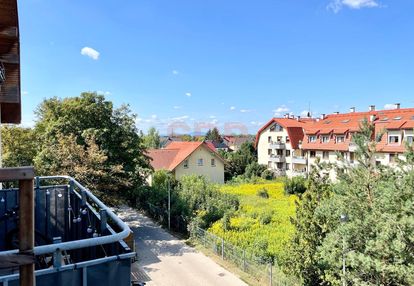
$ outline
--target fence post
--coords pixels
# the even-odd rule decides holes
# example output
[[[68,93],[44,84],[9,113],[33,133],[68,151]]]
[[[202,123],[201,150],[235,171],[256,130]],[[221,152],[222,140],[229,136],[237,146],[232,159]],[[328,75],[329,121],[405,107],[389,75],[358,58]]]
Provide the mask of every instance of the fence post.
[[[272,286],[273,286],[273,279],[272,275],[273,277],[272,268],[272,264],[270,261],[269,265],[270,269],[270,273],[268,274],[270,274],[269,279],[270,277],[269,281],[269,285]]]
[[[220,239],[222,240],[221,243],[221,248],[222,260],[224,260],[224,238]]]
[[[244,249],[243,252],[243,271],[246,272],[246,254]]]

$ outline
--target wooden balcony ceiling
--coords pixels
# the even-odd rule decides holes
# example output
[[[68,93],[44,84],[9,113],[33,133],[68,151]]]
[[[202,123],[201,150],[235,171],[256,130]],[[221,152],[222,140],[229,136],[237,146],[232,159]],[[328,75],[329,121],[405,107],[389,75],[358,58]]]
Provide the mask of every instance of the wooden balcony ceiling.
[[[17,0],[0,0],[0,60],[5,68],[6,72],[6,81],[2,85],[0,91],[1,117],[1,123],[20,123],[21,119],[20,88],[20,58],[19,35]]]

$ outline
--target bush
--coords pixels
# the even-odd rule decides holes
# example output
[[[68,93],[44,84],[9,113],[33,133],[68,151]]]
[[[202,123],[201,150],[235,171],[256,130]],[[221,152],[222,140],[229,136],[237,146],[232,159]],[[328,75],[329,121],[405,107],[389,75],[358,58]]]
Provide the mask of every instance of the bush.
[[[262,198],[267,199],[269,198],[269,196],[268,192],[266,188],[262,188],[257,191],[257,195]]]
[[[261,178],[266,180],[270,180],[274,179],[274,173],[270,170],[266,169],[266,170],[262,172],[261,177]]]
[[[270,222],[271,224],[273,213],[265,212],[261,214],[259,219],[260,223],[260,224],[265,225],[269,224]]]
[[[307,181],[304,177],[298,176],[297,177],[287,178],[285,179],[284,186],[284,190],[286,195],[290,195],[294,194],[298,195],[302,194],[306,191],[307,187]]]
[[[247,178],[259,177],[261,176],[263,172],[267,170],[267,167],[264,165],[259,164],[255,161],[247,165],[245,171],[244,176]]]

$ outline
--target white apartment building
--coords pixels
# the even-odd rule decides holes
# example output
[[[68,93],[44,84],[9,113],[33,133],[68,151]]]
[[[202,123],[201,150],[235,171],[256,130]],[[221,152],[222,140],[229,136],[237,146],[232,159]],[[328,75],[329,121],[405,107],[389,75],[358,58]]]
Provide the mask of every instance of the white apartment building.
[[[377,149],[376,160],[377,164],[394,165],[397,157],[402,158],[406,148],[406,143],[413,144],[414,132],[414,108],[401,109],[398,103],[393,110],[376,110],[374,106],[370,106],[367,112],[356,112],[355,108],[351,108],[349,113],[342,114],[338,113],[323,115],[317,119],[303,119],[286,116],[282,118],[274,118],[261,128],[257,134],[256,143],[258,154],[258,160],[260,164],[265,164],[277,174],[291,176],[308,173],[318,157],[323,162],[338,164],[337,154],[341,153],[350,164],[355,164],[355,155],[356,147],[352,140],[353,134],[358,131],[361,123],[365,120],[371,121],[375,128],[373,139],[377,141]],[[281,145],[269,144],[280,139],[287,144]],[[332,170],[330,178],[335,179],[336,175]],[[284,158],[279,158],[279,154],[285,154]]]

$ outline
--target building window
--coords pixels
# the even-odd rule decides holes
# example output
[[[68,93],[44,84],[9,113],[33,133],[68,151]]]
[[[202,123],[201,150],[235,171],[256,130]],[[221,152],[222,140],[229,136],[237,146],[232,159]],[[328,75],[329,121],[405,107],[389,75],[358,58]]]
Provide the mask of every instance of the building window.
[[[395,163],[396,161],[396,156],[397,158],[396,154],[390,154],[389,159],[390,163]]]
[[[278,136],[277,138],[277,142],[280,143],[282,142],[282,136]]]
[[[277,156],[283,156],[283,150],[277,150]]]
[[[409,144],[413,144],[414,140],[414,136],[408,136],[407,135],[406,140]]]
[[[198,160],[198,166],[203,166],[203,159],[201,158],[199,159]]]
[[[268,161],[268,168],[271,168],[272,166],[272,162],[270,161]]]
[[[286,163],[286,170],[290,170],[290,163]]]
[[[329,152],[327,151],[323,151],[323,159],[329,159]]]
[[[389,143],[392,144],[398,144],[399,142],[399,136],[389,136]]]
[[[350,163],[354,163],[355,157],[355,153],[351,152],[349,158],[350,156]]]
[[[211,160],[211,166],[214,167],[216,166],[215,160],[213,157]]]
[[[187,160],[185,160],[183,166],[183,167],[187,169],[189,166],[189,161]]]
[[[268,149],[268,155],[272,155],[272,149]]]
[[[287,140],[284,142],[289,143],[290,141],[289,136],[286,136],[285,140]]]
[[[277,163],[277,169],[279,170],[283,170],[283,163]]]
[[[316,151],[310,151],[310,158],[315,158],[316,156]]]
[[[317,138],[317,136],[309,136],[309,142],[312,143],[316,142]]]
[[[268,143],[271,143],[272,142],[271,138],[272,140],[271,136],[268,136]]]
[[[286,150],[286,157],[289,157],[291,155],[291,151],[290,150]]]
[[[343,143],[345,140],[345,136],[336,136],[336,143]]]
[[[322,143],[328,143],[330,141],[330,137],[328,136],[322,136],[321,141],[322,139]]]

